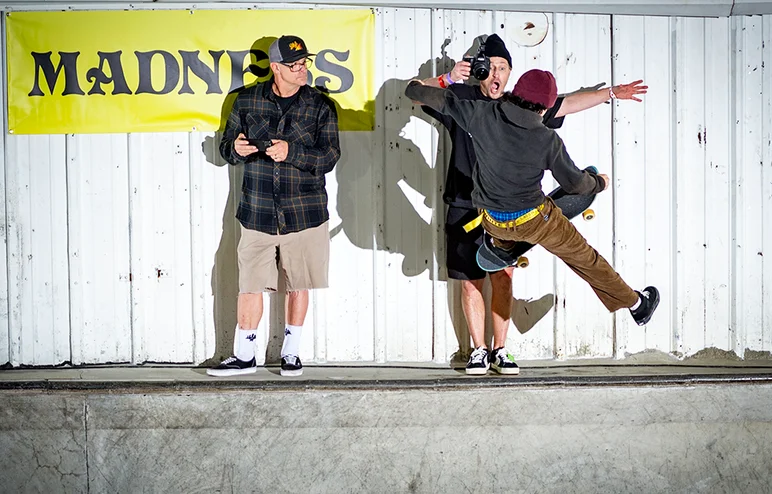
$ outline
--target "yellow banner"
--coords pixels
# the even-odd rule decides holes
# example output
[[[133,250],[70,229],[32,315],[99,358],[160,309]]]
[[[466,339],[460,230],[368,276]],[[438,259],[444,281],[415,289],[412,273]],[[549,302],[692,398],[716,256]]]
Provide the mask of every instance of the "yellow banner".
[[[198,10],[188,11],[14,12],[7,15],[8,113],[9,132],[19,134],[106,133],[194,131],[210,131],[222,128],[237,89],[269,79],[268,47],[279,35],[290,34],[304,38],[310,52],[317,54],[309,71],[309,84],[325,88],[338,107],[340,130],[372,130],[374,126],[374,96],[373,63],[374,13],[370,10],[301,10],[283,11],[241,10],[221,11]]]

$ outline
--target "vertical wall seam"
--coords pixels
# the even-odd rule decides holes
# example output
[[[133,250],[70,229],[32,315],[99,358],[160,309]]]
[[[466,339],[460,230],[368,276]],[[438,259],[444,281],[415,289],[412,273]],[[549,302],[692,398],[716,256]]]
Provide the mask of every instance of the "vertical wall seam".
[[[131,359],[131,364],[137,364],[136,354],[137,346],[135,342],[135,334],[136,330],[135,323],[135,285],[133,247],[134,237],[133,198],[134,196],[132,190],[133,185],[132,176],[132,155],[133,155],[131,134],[126,134],[127,146],[127,175],[128,197],[128,269],[129,295],[129,328]]]
[[[703,139],[702,156],[703,178],[702,188],[703,192],[702,200],[703,204],[703,211],[710,211],[707,199],[708,169],[705,165],[709,165],[709,156],[707,139]],[[703,323],[702,338],[702,348],[707,347],[708,337],[707,316],[707,303],[709,295],[709,290],[707,283],[703,283],[702,290],[703,295],[702,300],[702,319]],[[708,214],[702,214],[703,240],[703,244],[706,246],[703,250],[703,280],[707,280],[708,270],[708,259],[707,250],[711,246],[707,246],[709,225],[707,220]],[[702,54],[703,80],[706,81],[706,87],[709,83],[707,77],[708,72],[707,41],[706,31],[709,28],[704,18],[702,21]],[[702,131],[705,133],[708,121],[708,86],[702,92],[703,107],[702,116]]]
[[[765,27],[770,24],[764,20],[769,20],[771,16],[764,16],[760,18],[761,30],[761,180],[759,180],[761,203],[761,279],[761,344],[758,350],[764,350],[765,333],[770,329],[764,326],[764,320],[766,312],[766,307],[769,302],[765,296],[767,290],[766,277],[764,277],[766,260],[764,258],[764,242],[766,230],[769,226],[765,227],[764,218],[764,208],[765,204],[764,197],[764,137],[769,135],[769,129],[767,128],[767,119],[768,117],[764,103],[764,86],[765,74],[769,69],[766,65],[764,58],[764,54],[769,48],[766,44],[766,32]],[[767,136],[767,150],[772,145]],[[767,129],[767,133],[763,132]]]
[[[66,226],[65,235],[67,258],[67,291],[68,336],[69,352],[69,360],[71,365],[75,364],[73,349],[73,336],[74,334],[72,320],[72,286],[71,282],[72,278],[71,261],[72,257],[70,235],[70,204],[69,200],[70,194],[70,161],[71,149],[78,148],[73,143],[75,136],[65,135],[64,141],[65,147],[65,165],[65,210]],[[57,328],[53,328],[55,333]]]
[[[616,187],[613,185],[616,178],[616,169],[617,163],[615,133],[616,127],[615,123],[616,105],[612,99],[610,111],[611,118],[610,133],[610,149],[611,171],[612,183],[610,183],[612,208],[612,218],[616,218],[617,204],[617,200]],[[615,64],[614,49],[614,15],[609,15],[609,50],[610,72],[610,82],[609,87],[613,87],[614,83]],[[618,348],[619,342],[617,331],[617,323],[616,312],[611,314],[612,330],[612,358],[617,359],[619,356]],[[617,232],[616,223],[612,220],[612,239],[611,261],[614,268],[618,270],[617,261]]]
[[[729,158],[729,187],[731,212],[729,218],[730,247],[729,252],[730,282],[730,329],[731,339],[729,348],[737,353],[739,343],[737,311],[738,295],[738,284],[735,279],[735,275],[740,272],[736,247],[737,241],[737,169],[739,162],[737,155],[737,127],[737,121],[739,97],[737,91],[737,78],[736,71],[739,59],[737,33],[737,18],[730,18],[730,46],[729,73],[730,97],[729,101],[730,107]]]
[[[557,276],[557,258],[554,256],[550,256],[552,265],[552,286],[555,293],[554,302],[554,308],[552,312],[553,325],[552,329],[553,337],[553,359],[559,359],[559,354],[558,350],[559,346],[558,337],[558,309],[560,302],[557,287],[558,283]],[[553,34],[552,39],[552,49],[553,53],[552,60],[552,66],[551,70],[553,74],[557,73],[557,61],[554,55],[557,51],[558,47],[558,39],[556,27],[556,14],[552,12],[551,17],[552,30]]]
[[[680,331],[678,324],[679,301],[678,294],[678,214],[677,210],[678,180],[677,166],[678,156],[678,99],[677,95],[678,69],[678,35],[677,31],[678,25],[678,19],[673,17],[669,20],[670,28],[670,34],[669,66],[671,87],[669,93],[671,113],[670,118],[670,135],[674,137],[671,142],[670,179],[670,189],[671,203],[670,207],[671,223],[671,250],[670,290],[671,298],[671,352],[679,352],[678,346]]]
[[[193,207],[194,201],[194,181],[193,176],[194,162],[193,155],[195,147],[191,145],[194,133],[190,132],[187,134],[188,156],[188,201],[191,210],[189,216],[189,226],[190,230],[189,235],[190,261],[191,275],[189,287],[191,300],[190,313],[192,333],[192,337],[191,362],[197,362],[197,353],[199,330],[196,323],[196,300],[206,300],[197,298],[195,292],[195,271],[197,267],[195,264],[196,257],[194,253],[195,247],[195,224]],[[203,290],[205,283],[199,288]],[[201,321],[205,321],[205,316]]]
[[[8,229],[9,224],[8,207],[8,174],[7,167],[8,161],[7,157],[8,141],[8,115],[7,111],[8,91],[8,86],[6,82],[7,40],[6,12],[0,10],[0,73],[2,92],[0,99],[3,103],[2,108],[2,130],[3,154],[0,158],[2,160],[4,183],[3,182],[4,192],[4,229],[6,250],[5,253],[6,289],[7,333],[6,335],[8,352],[8,363],[13,363],[13,358],[11,332],[11,302],[10,289],[11,281],[10,260],[11,262],[8,246],[8,240],[9,236]]]
[[[385,222],[385,176],[387,150],[386,145],[385,103],[382,97],[381,106],[376,105],[376,127],[377,131],[373,133],[375,142],[370,143],[371,147],[380,140],[381,148],[378,154],[380,158],[380,165],[373,174],[373,190],[377,191],[372,196],[372,205],[376,220],[373,224],[372,237],[372,273],[374,285],[373,290],[373,309],[372,313],[373,331],[373,361],[378,362],[385,359],[385,347],[383,353],[379,347],[379,336],[383,336],[380,318],[379,290],[386,290],[379,281],[380,271],[378,264],[381,257],[378,250],[380,231]],[[379,61],[376,70],[376,83],[385,88],[384,74],[385,63],[384,44],[375,42],[375,60]],[[375,33],[381,33],[382,37],[386,29],[385,24],[385,18],[386,8],[375,8]],[[386,93],[384,88],[383,94],[385,99]]]
[[[444,324],[442,328],[438,327],[439,318],[437,316],[438,306],[436,302],[438,291],[437,287],[439,282],[438,277],[439,270],[437,253],[440,249],[439,243],[440,241],[438,233],[440,219],[438,199],[438,167],[436,163],[438,147],[438,138],[433,132],[431,135],[431,152],[430,156],[435,159],[434,174],[433,172],[434,182],[432,203],[433,207],[433,219],[431,231],[433,248],[432,259],[432,285],[432,293],[431,324],[432,331],[431,350],[431,361],[436,361],[437,356],[436,352],[437,332],[445,330]],[[432,72],[432,76],[436,77],[438,72],[437,63],[437,57],[433,56],[435,35],[435,26],[434,9],[429,9],[429,16],[430,27],[429,32],[429,37],[431,45],[430,54]],[[420,355],[420,347],[416,352]]]

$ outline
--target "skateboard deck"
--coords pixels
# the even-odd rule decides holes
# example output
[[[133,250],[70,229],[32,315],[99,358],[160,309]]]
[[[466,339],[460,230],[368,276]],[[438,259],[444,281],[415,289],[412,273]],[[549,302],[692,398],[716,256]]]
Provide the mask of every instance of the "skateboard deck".
[[[499,271],[507,267],[512,266],[524,268],[530,263],[524,255],[535,245],[525,242],[517,242],[511,250],[504,250],[493,245],[492,238],[488,233],[484,231],[482,244],[478,250],[476,257],[479,267],[486,272],[492,272]],[[595,217],[595,213],[590,207],[594,201],[596,194],[586,195],[567,194],[560,186],[548,194],[566,217],[570,220],[580,215],[587,221],[591,220]],[[593,165],[585,169],[597,173],[597,169]]]

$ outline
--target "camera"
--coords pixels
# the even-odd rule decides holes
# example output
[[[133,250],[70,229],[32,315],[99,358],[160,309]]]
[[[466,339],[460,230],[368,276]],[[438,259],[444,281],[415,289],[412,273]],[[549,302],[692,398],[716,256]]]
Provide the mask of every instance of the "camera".
[[[471,67],[471,74],[477,79],[481,81],[485,80],[488,78],[490,71],[490,59],[484,54],[485,48],[485,44],[483,41],[479,47],[476,54],[473,56],[465,56],[462,60],[469,63]]]
[[[259,151],[265,151],[269,147],[273,145],[271,140],[248,138],[247,140],[249,144],[257,147]]]

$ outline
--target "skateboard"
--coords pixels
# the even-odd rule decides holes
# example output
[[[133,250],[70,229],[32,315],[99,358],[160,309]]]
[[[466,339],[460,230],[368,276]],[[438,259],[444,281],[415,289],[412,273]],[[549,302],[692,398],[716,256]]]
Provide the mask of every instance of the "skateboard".
[[[525,242],[517,242],[511,250],[500,249],[492,244],[492,237],[484,231],[482,244],[477,251],[476,258],[479,267],[486,272],[496,272],[510,266],[524,268],[529,265],[528,258],[523,256],[535,245]],[[557,187],[548,195],[562,211],[563,215],[570,220],[580,215],[587,221],[594,219],[595,213],[590,207],[594,201],[596,194],[586,195],[567,194],[561,187]],[[597,169],[593,165],[584,169],[597,173]]]

